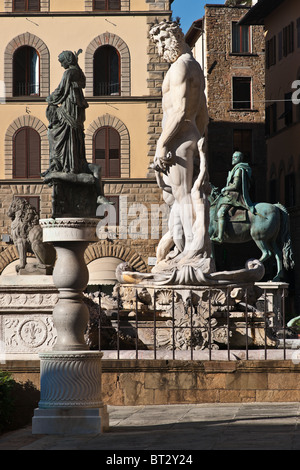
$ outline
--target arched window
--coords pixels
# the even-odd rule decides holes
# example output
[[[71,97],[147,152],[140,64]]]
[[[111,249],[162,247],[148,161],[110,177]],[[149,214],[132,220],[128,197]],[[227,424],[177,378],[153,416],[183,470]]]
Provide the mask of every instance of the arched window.
[[[39,82],[40,76],[39,56],[37,52],[33,47],[27,46],[22,46],[17,49],[14,54],[13,59],[13,92],[14,96],[30,96],[39,95]]]
[[[120,177],[120,136],[117,130],[108,126],[106,126],[101,128],[95,133],[94,138],[94,163],[98,165],[102,168],[102,177]]]
[[[94,96],[99,96],[120,95],[120,57],[118,51],[113,47],[109,45],[104,46],[100,46],[96,51],[94,55],[94,62],[93,66],[94,78]]]
[[[13,178],[40,178],[41,171],[40,164],[41,144],[40,135],[33,128],[27,127],[20,128],[15,134],[13,141],[14,145],[13,158]]]

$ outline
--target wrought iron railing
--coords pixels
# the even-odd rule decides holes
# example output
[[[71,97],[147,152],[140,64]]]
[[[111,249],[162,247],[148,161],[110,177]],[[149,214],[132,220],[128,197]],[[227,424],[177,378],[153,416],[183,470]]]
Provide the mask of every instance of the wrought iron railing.
[[[16,83],[14,88],[15,92],[15,96],[38,96],[40,92],[40,89],[39,84],[35,83],[27,82],[19,82],[17,83]]]
[[[120,84],[118,83],[103,82],[99,83],[95,83],[94,88],[94,95],[97,96],[104,96],[119,95],[120,93]]]
[[[107,296],[102,296],[100,287],[97,295],[98,309],[98,317],[94,323],[98,333],[98,343],[94,341],[93,349],[109,351],[108,356],[118,359],[129,357],[137,359],[142,358],[158,359],[163,358],[196,360],[204,357],[208,360],[218,359],[222,355],[223,359],[231,360],[238,350],[244,360],[253,359],[253,353],[261,359],[286,359],[288,350],[287,341],[297,340],[297,334],[293,334],[286,325],[285,303],[286,299],[286,289],[282,288],[279,295],[279,304],[274,308],[270,303],[266,289],[262,290],[254,306],[251,299],[253,292],[246,287],[241,294],[235,286],[219,289],[208,287],[197,299],[197,292],[191,289],[184,302],[178,302],[178,292],[174,289],[153,289],[149,295],[146,288],[142,291],[134,287],[130,288],[130,300],[124,300],[124,296],[120,289],[116,289],[109,306],[102,304],[107,302]],[[238,301],[231,296],[238,295]],[[95,338],[95,328],[93,333]]]

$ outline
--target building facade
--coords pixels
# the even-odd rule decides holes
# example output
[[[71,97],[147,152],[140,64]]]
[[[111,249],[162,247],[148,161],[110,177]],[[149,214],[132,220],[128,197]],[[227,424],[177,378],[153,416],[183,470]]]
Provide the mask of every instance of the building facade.
[[[205,8],[205,14],[203,18],[194,22],[186,36],[187,40],[193,48],[195,56],[200,63],[204,71],[206,80],[206,90],[210,121],[208,128],[207,140],[210,181],[220,189],[225,186],[228,172],[232,167],[232,153],[237,150],[243,152],[246,161],[250,164],[253,173],[251,192],[251,199],[255,202],[261,202],[266,200],[266,183],[265,112],[264,98],[265,88],[265,47],[263,27],[254,25],[240,26],[239,21],[250,9],[245,7],[207,4]],[[246,247],[242,245],[216,247],[219,269],[237,268],[252,255],[260,255],[253,243]]]
[[[154,214],[161,201],[161,193],[152,174],[148,169],[153,157],[161,126],[161,86],[164,74],[168,67],[159,57],[147,33],[154,22],[170,18],[171,0],[0,0],[0,80],[1,86],[0,125],[0,232],[2,236],[0,246],[0,274],[13,273],[13,265],[17,257],[15,247],[9,243],[10,223],[7,212],[14,197],[25,197],[36,207],[41,218],[51,217],[51,188],[44,184],[41,175],[49,166],[49,151],[47,133],[46,98],[60,83],[63,72],[57,57],[63,50],[80,51],[79,63],[86,76],[85,96],[89,105],[86,111],[85,138],[87,161],[101,166],[105,193],[114,203],[116,210],[116,224],[125,223],[120,237],[119,226],[115,232],[110,232],[88,249],[86,254],[92,279],[97,283],[114,278],[114,268],[120,261],[127,261],[140,270],[147,271],[149,258],[154,256],[159,234],[151,237],[151,207]],[[155,228],[156,233],[159,217],[156,215]]]
[[[255,25],[263,25],[265,32],[266,64],[266,132],[267,158],[267,178],[268,198],[270,202],[279,202],[287,207],[290,215],[293,248],[295,260],[294,274],[290,280],[295,289],[295,304],[297,309],[300,303],[299,289],[300,279],[297,267],[300,260],[300,190],[300,154],[299,147],[300,115],[299,95],[300,81],[300,3],[296,0],[260,0],[242,19],[241,24],[250,26]]]

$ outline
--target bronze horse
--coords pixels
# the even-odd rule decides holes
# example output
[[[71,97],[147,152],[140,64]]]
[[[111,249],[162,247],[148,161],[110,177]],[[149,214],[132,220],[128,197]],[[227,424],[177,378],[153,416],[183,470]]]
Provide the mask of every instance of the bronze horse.
[[[288,269],[293,269],[294,265],[290,233],[289,215],[285,207],[281,204],[259,203],[255,203],[256,215],[245,209],[234,208],[234,214],[232,218],[227,216],[224,237],[224,243],[244,243],[253,240],[262,253],[260,261],[264,262],[271,257],[275,257],[277,268],[277,273],[273,280],[275,282],[282,280],[284,272],[283,268]],[[218,199],[220,195],[217,188],[211,185],[212,190],[210,197],[210,217],[209,236],[212,237],[217,230],[217,215]]]

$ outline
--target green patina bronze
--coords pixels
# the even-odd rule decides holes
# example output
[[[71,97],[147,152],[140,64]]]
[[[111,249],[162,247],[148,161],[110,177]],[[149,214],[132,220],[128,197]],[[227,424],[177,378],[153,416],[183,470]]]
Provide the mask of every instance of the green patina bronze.
[[[209,234],[212,241],[218,243],[243,243],[253,240],[262,252],[260,261],[264,262],[271,257],[275,257],[278,272],[272,281],[279,281],[283,279],[284,269],[292,269],[294,265],[290,234],[289,214],[284,206],[280,204],[260,203],[254,203],[250,200],[249,191],[251,176],[251,169],[249,165],[242,162],[244,156],[239,152],[235,152],[232,159],[233,169],[229,172],[226,185],[220,192],[213,185],[210,197],[210,221]]]

